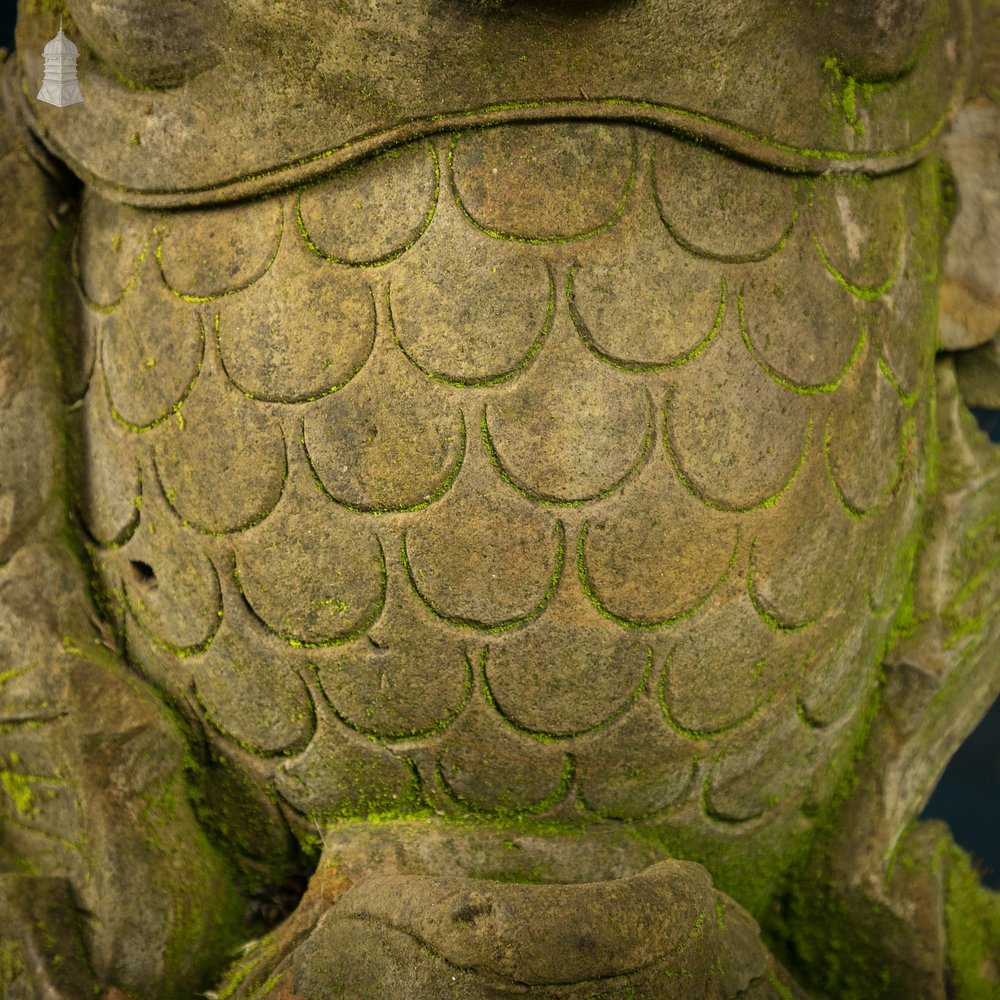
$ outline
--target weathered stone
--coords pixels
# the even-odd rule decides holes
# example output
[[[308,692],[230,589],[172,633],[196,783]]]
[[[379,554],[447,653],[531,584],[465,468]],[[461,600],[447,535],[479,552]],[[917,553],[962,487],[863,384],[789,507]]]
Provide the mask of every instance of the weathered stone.
[[[71,0],[66,30],[80,33],[82,103],[67,112],[29,103],[49,14],[30,4],[18,25],[19,60],[2,71],[10,128],[0,136],[0,202],[14,219],[0,239],[10,270],[0,282],[0,590],[0,882],[9,885],[10,978],[64,973],[155,1000],[209,988],[237,942],[281,915],[260,900],[295,869],[316,868],[302,901],[231,968],[218,992],[225,997],[632,997],[943,996],[948,981],[974,996],[997,934],[940,830],[913,822],[945,762],[997,691],[998,458],[961,419],[960,387],[985,400],[983,353],[935,364],[936,350],[988,343],[1000,280],[992,264],[995,106],[982,94],[963,109],[944,145],[949,181],[929,144],[960,108],[973,64],[994,58],[963,2],[883,0],[869,5],[661,0],[645,5],[402,4],[392,9],[168,3],[160,12]],[[94,913],[93,925],[60,915],[90,971],[34,947],[32,886],[46,884]],[[54,155],[85,183],[80,205],[35,167],[28,150],[51,171]],[[69,511],[73,543],[89,557],[94,610],[65,537]],[[956,225],[945,237],[951,183],[958,187]]]
[[[64,878],[0,875],[0,984],[5,1000],[35,1000],[40,996],[59,998],[92,995],[94,985],[86,949],[80,933],[80,910],[74,900],[70,881]]]
[[[941,343],[946,348],[963,349],[983,344],[1000,333],[1000,298],[997,294],[998,269],[1000,257],[1000,226],[997,222],[997,204],[1000,199],[1000,173],[995,154],[1000,138],[1000,109],[993,100],[981,98],[963,108],[945,143],[948,162],[955,175],[955,188],[951,193],[954,216],[947,240],[941,296]]]

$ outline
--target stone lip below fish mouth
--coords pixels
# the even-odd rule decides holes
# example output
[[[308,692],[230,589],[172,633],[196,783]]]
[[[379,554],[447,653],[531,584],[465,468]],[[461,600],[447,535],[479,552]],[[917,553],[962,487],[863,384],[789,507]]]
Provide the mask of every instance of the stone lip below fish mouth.
[[[267,166],[247,176],[229,175],[208,186],[171,189],[140,189],[76,168],[68,150],[61,147],[49,149],[109,200],[152,209],[190,208],[220,205],[273,194],[316,181],[393,148],[452,131],[541,122],[577,120],[583,123],[608,123],[659,128],[750,161],[786,171],[810,174],[881,174],[900,170],[925,157],[928,147],[947,123],[951,109],[942,112],[926,133],[908,145],[877,151],[849,152],[834,148],[817,149],[786,143],[765,134],[751,131],[687,108],[617,97],[589,98],[554,100],[517,101],[403,121],[389,128],[360,136],[338,146],[307,153],[293,162]],[[43,132],[34,118],[22,109],[21,122],[46,148],[53,145],[52,137]]]
[[[654,848],[611,825],[557,833],[469,824],[459,827],[433,820],[334,824],[323,831],[324,854],[297,913],[268,936],[258,959],[299,994],[325,998],[330,983],[367,997],[373,956],[383,977],[391,970],[423,997],[420,985],[444,982],[475,996],[535,994],[553,998],[582,996],[580,986],[641,990],[638,995],[657,996],[676,975],[717,977],[720,996],[736,996],[753,983],[781,983],[789,991],[773,993],[798,997],[795,985],[762,944],[756,922],[741,906],[714,888],[708,871],[697,863],[662,857],[656,861]]]
[[[401,932],[424,946],[452,967],[468,970],[483,978],[531,986],[567,985],[639,972],[679,954],[700,925],[699,918],[706,908],[714,908],[708,872],[692,862],[664,861],[635,875],[600,882],[566,885],[515,884],[468,878],[374,874],[349,889],[323,920],[324,925],[353,920],[373,924],[376,937],[384,930]]]

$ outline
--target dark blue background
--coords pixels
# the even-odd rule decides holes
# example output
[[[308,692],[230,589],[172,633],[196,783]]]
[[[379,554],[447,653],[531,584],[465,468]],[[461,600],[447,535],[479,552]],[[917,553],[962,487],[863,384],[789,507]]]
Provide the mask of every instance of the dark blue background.
[[[973,854],[986,871],[986,882],[1000,889],[1000,701],[998,701],[952,760],[926,808],[924,816],[944,819],[948,822],[957,841]],[[16,17],[16,0],[0,0],[0,47],[13,48],[13,30]],[[1000,412],[978,411],[976,415],[981,426],[990,431],[993,440],[1000,442]]]
[[[972,854],[984,869],[984,882],[1000,890],[1000,699],[998,699],[977,728],[967,739],[949,764],[922,815],[947,820],[957,842]],[[973,412],[981,428],[989,433],[992,441],[1000,443],[1000,412],[973,408]]]
[[[5,47],[9,49],[13,49],[14,44],[13,40],[14,26],[16,19],[16,0],[0,0],[0,47]]]

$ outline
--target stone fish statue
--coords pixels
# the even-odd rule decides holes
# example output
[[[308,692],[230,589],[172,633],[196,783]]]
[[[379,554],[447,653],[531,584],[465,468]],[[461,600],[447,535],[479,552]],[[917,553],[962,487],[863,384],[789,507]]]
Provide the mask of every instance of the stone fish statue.
[[[30,0],[22,3],[17,56],[4,64],[0,163],[0,981],[4,998],[442,998],[1000,997],[1000,908],[942,825],[915,820],[948,759],[1000,691],[1000,462],[964,404],[1000,405],[999,29],[993,1],[636,0],[371,3]],[[82,105],[40,105],[41,50],[59,14],[78,45]]]

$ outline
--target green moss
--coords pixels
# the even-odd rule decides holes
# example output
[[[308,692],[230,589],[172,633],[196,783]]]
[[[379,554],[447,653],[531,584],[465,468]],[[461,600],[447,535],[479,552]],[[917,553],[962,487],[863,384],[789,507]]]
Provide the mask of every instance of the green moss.
[[[884,968],[879,946],[888,934],[879,924],[883,915],[873,906],[865,911],[866,920],[839,895],[827,865],[844,822],[844,808],[859,785],[859,768],[871,728],[882,702],[881,685],[874,687],[856,721],[850,738],[831,766],[841,777],[833,794],[815,816],[812,841],[800,855],[797,865],[789,869],[780,892],[775,894],[773,906],[761,919],[766,938],[788,967],[803,983],[839,1000],[873,1000],[894,995],[882,987]]]
[[[174,415],[178,418],[179,428],[183,430],[183,419],[179,412],[191,394],[203,368],[206,346],[206,333],[201,315],[198,316],[200,343],[199,359],[194,374],[175,403],[165,412],[147,423],[139,424],[130,421],[119,412],[112,402],[111,407],[111,416],[119,425],[128,430],[137,433],[150,431],[162,425]],[[174,491],[167,490],[167,498],[172,508],[172,498],[169,494]],[[218,325],[218,313],[214,322]]]
[[[250,613],[262,627],[294,648],[305,649],[330,648],[346,644],[364,635],[381,614],[385,603],[388,581],[384,550],[380,539],[376,536],[375,541],[378,552],[378,565],[380,580],[380,588],[378,596],[362,621],[345,632],[337,635],[315,641],[303,639],[291,633],[275,628],[258,615],[245,593],[236,562],[234,557],[230,567],[234,582]]]
[[[884,907],[876,897],[859,888],[849,901],[835,893],[831,885],[820,880],[796,887],[797,901],[790,915],[797,935],[785,961],[814,989],[839,1000],[893,1000],[909,994],[912,971],[904,957],[913,932],[906,920]],[[949,971],[950,995],[959,1000],[997,1000],[1000,996],[1000,896],[984,889],[964,853],[944,834],[931,856],[909,857],[904,846],[895,862],[900,871],[913,873],[930,864],[934,874],[944,867],[947,891],[945,908]],[[892,943],[903,944],[898,954]]]
[[[936,175],[937,211],[941,232],[947,231],[958,212],[959,204],[958,186],[953,173],[948,163],[942,157],[936,157],[931,162]]]
[[[867,302],[875,301],[888,293],[897,279],[902,259],[902,242],[892,271],[887,278],[877,285],[861,285],[853,283],[829,260],[817,237],[814,234],[811,238],[815,250],[823,266],[842,288],[860,300]]]
[[[788,490],[805,464],[813,436],[813,415],[809,416],[803,441],[803,446],[797,461],[788,478],[774,493],[746,505],[731,504],[711,497],[697,484],[687,474],[672,444],[669,426],[674,394],[672,390],[668,394],[664,412],[662,432],[663,444],[676,476],[681,485],[690,493],[711,509],[729,513],[749,513],[750,511],[768,509],[777,505]]]
[[[577,564],[578,576],[582,589],[597,612],[603,617],[627,629],[655,630],[671,625],[694,616],[718,591],[729,577],[736,562],[740,546],[741,534],[737,525],[733,549],[726,566],[718,578],[704,595],[688,608],[664,619],[639,620],[619,615],[611,611],[598,594],[590,578],[586,564],[586,543],[590,526],[589,522],[584,522],[579,533],[577,547]]]
[[[526,806],[512,802],[490,809],[483,808],[466,800],[448,784],[440,758],[436,762],[435,774],[440,789],[450,799],[470,813],[498,822],[506,822],[519,817],[543,813],[564,800],[568,794],[575,778],[575,760],[568,752],[564,757],[564,765],[559,782],[551,792],[538,801]]]
[[[0,987],[15,986],[20,982],[23,986],[26,971],[25,958],[20,942],[0,941]]]
[[[894,389],[901,403],[907,408],[911,408],[920,396],[920,392],[919,387],[908,393],[903,388],[899,380],[890,367],[880,349],[878,360],[878,366],[880,371]]]
[[[12,803],[17,813],[23,816],[31,814],[34,809],[34,797],[29,778],[18,772],[4,769],[0,771],[0,786]]]
[[[284,974],[280,973],[271,977],[257,988],[254,991],[250,996],[250,1000],[254,998],[265,998],[273,988],[276,987]]]
[[[553,880],[538,869],[514,866],[501,871],[490,869],[474,870],[469,872],[469,877],[504,884],[544,884],[549,883]]]
[[[171,932],[164,960],[164,975],[167,982],[179,984],[202,980],[208,968],[219,972],[220,960],[245,933],[243,922],[245,905],[235,891],[230,872],[190,812],[183,772],[178,771],[143,791],[140,815],[140,830],[150,854],[162,860],[154,870],[158,890],[168,901]]]
[[[440,164],[437,151],[433,143],[428,142],[427,146],[433,161],[435,184],[430,205],[418,229],[400,246],[379,257],[353,259],[329,254],[322,250],[313,240],[307,229],[301,210],[301,195],[310,185],[300,188],[296,194],[295,207],[296,222],[302,239],[311,252],[323,260],[346,266],[366,269],[380,267],[392,262],[412,248],[428,229],[436,213],[440,198],[441,176]],[[333,177],[345,177],[358,172],[361,163],[372,164],[387,158],[396,159],[399,155],[399,151],[393,147],[370,158],[366,161],[356,160],[336,171]],[[330,179],[324,175],[319,181]]]
[[[790,989],[780,982],[773,974],[769,974],[767,980],[782,1000],[794,1000],[794,996]]]
[[[953,844],[948,847],[948,870],[945,914],[948,939],[948,961],[955,1000],[998,1000],[1000,996],[1000,895],[982,887],[979,873],[974,869],[965,853]]]
[[[230,1000],[245,981],[263,963],[271,959],[277,952],[277,946],[271,936],[267,935],[248,948],[244,957],[236,962],[227,973],[221,987],[218,992],[218,1000]]]
[[[745,346],[758,365],[773,381],[796,394],[809,396],[835,392],[849,373],[855,366],[867,342],[867,330],[863,321],[860,327],[859,334],[851,355],[843,368],[833,379],[823,383],[809,384],[796,382],[781,374],[768,363],[753,345],[745,322],[743,297],[741,293],[737,301],[740,333]]]
[[[133,79],[118,68],[114,67],[112,71],[117,81],[132,91],[144,91],[157,93],[161,92],[159,87],[143,84]],[[134,144],[138,145],[138,135],[133,135],[132,140]]]
[[[721,329],[726,309],[726,283],[724,278],[720,278],[720,302],[712,326],[703,338],[690,349],[664,362],[644,362],[625,359],[611,354],[598,347],[578,310],[575,300],[574,280],[577,268],[575,266],[570,269],[567,279],[565,293],[572,323],[580,339],[590,352],[601,361],[616,369],[631,373],[654,372],[682,366],[700,355],[713,341]]]
[[[43,14],[50,14],[56,17],[61,16],[65,19],[64,24],[66,30],[70,32],[72,23],[69,10],[63,0],[20,0],[20,11],[22,15]]]

